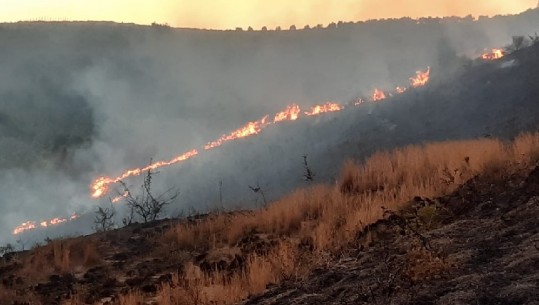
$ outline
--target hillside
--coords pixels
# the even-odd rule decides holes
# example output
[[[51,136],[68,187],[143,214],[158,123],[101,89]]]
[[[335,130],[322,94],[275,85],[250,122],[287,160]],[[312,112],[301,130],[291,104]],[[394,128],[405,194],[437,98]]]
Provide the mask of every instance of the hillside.
[[[517,15],[477,19],[463,18],[376,21],[297,31],[208,31],[103,23],[21,23],[0,25],[0,79],[0,153],[1,232],[8,232],[22,221],[80,213],[70,221],[8,237],[0,232],[0,305],[140,305],[431,304],[539,304],[539,276],[539,42],[519,49],[493,61],[463,55],[476,53],[481,42],[507,43],[513,33],[539,28],[536,9]],[[129,191],[113,206],[112,198],[90,199],[88,185],[98,175],[113,175],[153,157],[164,160],[193,147],[203,147],[209,140],[295,101],[305,110],[309,105],[335,99],[345,106],[337,112],[269,125],[259,134],[226,143],[181,164],[159,169],[155,176],[126,179],[126,185],[137,195],[151,192],[137,183],[151,181],[154,195],[175,186],[178,196],[158,220],[135,218],[127,221]],[[431,71],[429,83],[374,103],[369,98],[375,85],[389,89],[406,82],[418,65]],[[115,209],[109,226],[93,228],[96,207]],[[402,26],[402,37],[390,34]],[[3,242],[17,239],[16,248]]]
[[[376,154],[362,165],[347,162],[337,185],[314,185],[295,192],[261,209],[250,212],[218,212],[181,219],[131,225],[124,228],[83,237],[50,241],[29,251],[5,255],[0,266],[2,304],[231,304],[243,301],[247,304],[327,304],[373,304],[448,304],[476,302],[484,304],[532,304],[537,298],[537,265],[539,257],[537,224],[539,179],[539,133],[522,135],[509,144],[490,139],[435,143]]]
[[[8,232],[24,221],[68,217],[74,212],[83,214],[93,210],[98,203],[107,204],[108,197],[99,202],[88,197],[88,186],[97,176],[118,174],[126,169],[146,164],[151,160],[166,160],[216,138],[268,113],[275,113],[294,101],[304,108],[331,100],[347,103],[358,96],[370,96],[375,87],[388,90],[407,83],[414,71],[431,66],[433,78],[428,88],[345,113],[296,122],[267,130],[259,137],[224,146],[184,164],[161,171],[156,185],[163,189],[179,187],[181,194],[168,216],[192,209],[206,211],[216,206],[251,208],[262,203],[247,185],[260,184],[271,201],[305,185],[302,179],[302,156],[307,155],[319,182],[335,182],[341,163],[348,158],[364,159],[376,151],[408,144],[449,139],[472,138],[488,134],[509,137],[533,128],[535,86],[524,87],[522,81],[535,79],[536,57],[525,58],[517,65],[498,70],[499,62],[483,65],[462,58],[475,58],[487,48],[508,45],[512,35],[532,35],[539,27],[538,10],[530,10],[519,15],[488,18],[438,18],[387,20],[340,24],[326,28],[289,31],[208,31],[107,23],[20,23],[0,25],[0,101],[0,188],[2,205],[11,212],[0,220],[1,232]],[[73,226],[24,237],[31,243],[49,236],[91,232],[86,221]],[[520,86],[515,97],[502,98],[514,86]],[[2,235],[3,242],[16,239]],[[133,179],[126,182],[133,186],[139,180]],[[519,73],[518,83],[510,76]],[[470,70],[460,69],[468,63]],[[508,99],[516,107],[508,107]],[[219,193],[222,182],[222,199]]]

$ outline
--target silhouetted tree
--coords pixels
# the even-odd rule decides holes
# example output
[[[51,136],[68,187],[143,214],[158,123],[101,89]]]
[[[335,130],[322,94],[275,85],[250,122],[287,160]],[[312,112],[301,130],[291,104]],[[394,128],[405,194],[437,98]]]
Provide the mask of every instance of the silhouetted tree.
[[[264,207],[267,206],[267,203],[265,195],[263,190],[259,184],[258,181],[255,187],[249,185],[248,187],[256,194],[260,194],[263,201]]]
[[[289,30],[293,31],[296,30],[296,26],[295,25],[291,25],[289,29]]]
[[[110,208],[97,207],[95,214],[96,214],[94,219],[95,229],[96,232],[102,232],[110,230],[115,227],[114,226],[114,222],[115,210],[111,203]]]
[[[304,168],[305,172],[303,176],[305,181],[309,182],[313,182],[314,180],[315,174],[310,168],[308,164],[307,157],[307,155],[304,155],[303,158]]]
[[[120,182],[124,189],[124,199],[131,210],[132,215],[135,214],[139,215],[145,223],[147,222],[156,220],[166,207],[176,200],[179,194],[174,188],[169,189],[159,196],[158,197],[154,196],[151,189],[152,185],[152,179],[155,174],[150,168],[144,177],[144,181],[141,187],[141,193],[133,198],[132,193],[123,181]],[[130,221],[129,219],[124,219],[124,224],[128,224],[132,221],[132,217]]]

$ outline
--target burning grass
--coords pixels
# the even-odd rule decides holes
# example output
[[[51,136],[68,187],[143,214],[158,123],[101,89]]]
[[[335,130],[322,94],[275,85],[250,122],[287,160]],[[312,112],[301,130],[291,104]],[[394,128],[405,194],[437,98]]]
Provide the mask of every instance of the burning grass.
[[[478,175],[499,179],[511,171],[530,167],[539,161],[539,133],[523,135],[509,143],[493,139],[454,141],[406,147],[389,152],[379,152],[362,163],[347,161],[343,166],[340,178],[335,185],[317,185],[295,191],[262,209],[250,212],[218,213],[181,222],[153,237],[154,247],[147,256],[172,261],[185,254],[178,268],[169,271],[171,279],[160,284],[155,292],[143,293],[137,289],[117,297],[116,303],[128,305],[153,300],[161,304],[232,304],[265,290],[267,285],[278,283],[285,279],[300,280],[316,267],[324,263],[326,257],[340,254],[353,243],[359,231],[383,217],[383,209],[398,210],[415,197],[434,197],[448,194],[465,182]],[[76,267],[101,264],[95,240],[76,245],[75,240],[55,241],[48,245],[34,249],[23,261],[24,268],[20,273],[30,277],[57,272],[73,273]],[[424,269],[423,264],[410,271],[417,277],[434,268],[446,268],[433,258],[427,261],[435,267]],[[191,253],[205,253],[206,266]],[[426,217],[432,217],[424,210]]]

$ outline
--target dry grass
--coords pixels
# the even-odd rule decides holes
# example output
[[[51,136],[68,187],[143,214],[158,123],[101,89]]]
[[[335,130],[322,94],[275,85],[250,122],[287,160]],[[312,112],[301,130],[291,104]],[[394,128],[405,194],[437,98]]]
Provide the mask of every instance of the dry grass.
[[[160,294],[173,301],[164,304],[230,304],[242,299],[249,294],[263,291],[267,285],[290,275],[289,269],[298,277],[307,270],[297,268],[301,261],[296,241],[308,242],[317,253],[317,257],[324,257],[324,253],[338,251],[355,237],[358,231],[382,217],[382,207],[396,211],[415,196],[432,197],[448,194],[461,184],[477,175],[487,175],[494,179],[501,177],[507,170],[535,164],[539,161],[539,133],[521,135],[510,144],[494,139],[484,139],[465,141],[454,141],[407,147],[388,152],[381,152],[372,156],[363,165],[348,160],[344,165],[337,185],[320,185],[296,191],[263,209],[247,214],[231,215],[221,214],[193,223],[179,225],[164,234],[162,241],[167,247],[208,250],[216,247],[233,246],[243,237],[252,233],[271,234],[289,242],[286,247],[278,246],[279,256],[272,252],[262,257],[252,255],[245,270],[223,279],[223,275],[219,273],[206,274],[195,281],[187,280],[188,285],[164,286]],[[415,273],[427,272],[422,270],[410,270]],[[179,277],[185,282],[185,274]],[[216,290],[220,293],[209,293]]]
[[[464,182],[478,175],[485,175],[497,180],[511,170],[533,166],[539,161],[539,133],[522,135],[510,143],[489,139],[444,142],[403,148],[388,152],[377,153],[361,164],[351,161],[345,162],[339,181],[334,185],[318,185],[296,191],[260,210],[242,213],[217,213],[201,219],[181,223],[165,232],[158,240],[159,247],[153,253],[172,253],[177,250],[203,252],[223,248],[234,248],[242,238],[257,235],[270,236],[275,242],[263,253],[250,253],[241,267],[234,270],[203,272],[195,264],[188,262],[181,272],[173,276],[172,282],[162,285],[155,298],[161,305],[206,304],[231,304],[265,290],[268,284],[277,283],[285,279],[299,279],[310,271],[312,267],[323,263],[324,257],[341,252],[365,226],[381,218],[384,208],[397,210],[416,196],[433,197],[448,194]],[[85,247],[74,240],[60,241],[35,249],[26,265],[29,272],[40,273],[52,263],[52,268],[58,272],[69,272],[79,264],[94,264],[100,260],[95,247]],[[431,269],[442,269],[446,266],[433,258],[417,266],[411,266],[409,272],[415,276],[424,276]],[[139,291],[119,296],[118,305],[142,304],[144,297]],[[84,249],[84,255],[74,253],[80,248]],[[82,261],[76,261],[75,257],[84,257]],[[412,254],[418,257],[424,257],[420,253]]]
[[[97,250],[97,241],[87,237],[77,238],[50,241],[47,245],[35,247],[28,256],[22,258],[22,263],[24,267],[21,274],[30,279],[39,281],[45,279],[50,275],[56,273],[62,274],[73,273],[96,265],[101,262],[101,257]]]

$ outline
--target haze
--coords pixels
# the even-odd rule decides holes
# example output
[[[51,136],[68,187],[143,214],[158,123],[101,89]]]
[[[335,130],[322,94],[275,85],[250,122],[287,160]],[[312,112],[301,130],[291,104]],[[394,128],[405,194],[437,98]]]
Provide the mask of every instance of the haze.
[[[232,29],[236,27],[251,27],[258,29],[264,26],[274,28],[278,26],[287,27],[293,24],[297,26],[324,24],[340,21],[355,21],[368,19],[433,16],[463,16],[471,14],[475,16],[517,13],[537,5],[536,0],[499,0],[487,1],[441,0],[437,1],[421,0],[410,1],[404,0],[290,0],[201,0],[197,1],[185,0],[98,0],[88,1],[52,0],[48,1],[34,0],[1,0],[0,22],[14,22],[24,20],[84,20],[126,22],[142,24],[149,24],[153,22],[164,23],[179,27],[222,29]]]

